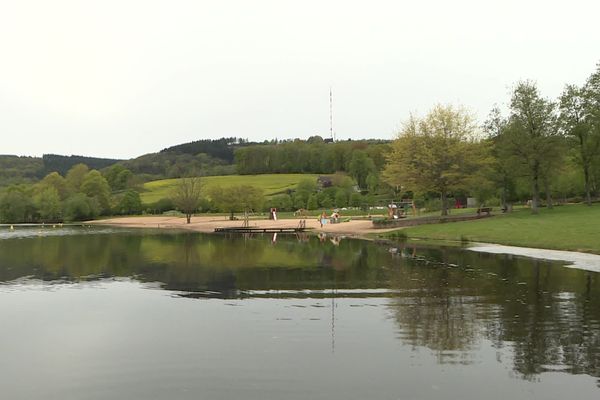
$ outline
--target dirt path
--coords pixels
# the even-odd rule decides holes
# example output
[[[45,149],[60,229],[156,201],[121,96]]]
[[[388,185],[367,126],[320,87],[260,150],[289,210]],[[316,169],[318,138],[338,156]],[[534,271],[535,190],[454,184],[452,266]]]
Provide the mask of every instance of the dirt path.
[[[188,229],[201,232],[212,233],[216,227],[242,227],[242,220],[231,221],[223,216],[209,216],[193,217],[190,224],[186,224],[185,218],[181,217],[149,216],[138,216],[134,217],[124,217],[92,221],[91,224],[146,228],[177,228]],[[311,229],[315,232],[360,236],[372,233],[379,233],[391,231],[395,229],[375,229],[371,221],[367,220],[353,220],[336,224],[326,224],[321,228],[319,222],[314,218],[306,218],[306,227]],[[297,227],[301,219],[283,219],[278,221],[268,220],[250,220],[250,227],[269,228],[293,228]]]

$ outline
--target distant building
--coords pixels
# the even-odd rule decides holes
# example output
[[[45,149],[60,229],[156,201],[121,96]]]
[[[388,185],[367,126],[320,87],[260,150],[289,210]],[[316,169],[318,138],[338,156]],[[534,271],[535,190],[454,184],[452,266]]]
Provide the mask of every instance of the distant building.
[[[318,184],[320,188],[325,188],[333,186],[333,182],[332,177],[322,175],[317,178],[317,184]]]

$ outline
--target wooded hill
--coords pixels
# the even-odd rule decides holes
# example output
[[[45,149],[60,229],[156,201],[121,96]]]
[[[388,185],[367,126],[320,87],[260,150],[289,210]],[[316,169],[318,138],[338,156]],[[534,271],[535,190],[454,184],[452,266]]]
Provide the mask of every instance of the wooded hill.
[[[223,138],[215,140],[206,139],[183,144],[164,149],[157,153],[148,154],[121,163],[135,174],[144,176],[145,180],[152,180],[185,176],[206,176],[240,174],[295,173],[310,173],[325,174],[337,172],[350,172],[351,164],[354,156],[354,170],[364,163],[369,172],[382,169],[385,162],[384,155],[389,142],[381,140],[362,140],[327,143],[319,136],[314,136],[305,141],[299,139],[279,141],[250,142],[239,138]],[[353,155],[359,149],[359,154]]]
[[[50,154],[39,157],[0,155],[0,187],[13,184],[37,182],[51,172],[57,172],[63,176],[76,164],[85,164],[91,169],[103,170],[113,165],[117,164],[130,171],[136,176],[136,182],[142,182],[187,176],[216,176],[238,174],[281,174],[296,173],[329,174],[337,172],[348,172],[354,176],[361,187],[366,187],[368,175],[381,170],[385,163],[384,153],[388,150],[389,142],[380,140],[363,140],[328,143],[318,135],[305,140],[298,139],[265,141],[260,143],[234,137],[215,139],[204,139],[172,146],[155,153],[150,153],[128,160],[122,160],[77,156],[66,156]]]
[[[51,154],[46,154],[41,157],[18,156],[12,155],[0,155],[0,186],[4,186],[17,183],[30,182],[38,181],[51,172],[57,172],[64,176],[71,167],[77,164],[83,163],[93,169],[102,169],[111,166],[121,160],[81,156],[75,155],[67,156]]]

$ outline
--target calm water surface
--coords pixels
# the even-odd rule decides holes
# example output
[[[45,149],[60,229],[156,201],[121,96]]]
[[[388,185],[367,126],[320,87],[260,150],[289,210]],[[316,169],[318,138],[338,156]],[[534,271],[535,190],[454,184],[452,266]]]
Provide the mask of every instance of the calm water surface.
[[[235,237],[98,228],[22,229],[0,232],[0,395],[2,399],[536,399],[600,399],[600,274],[536,260],[471,252],[464,249],[400,244],[391,246],[356,240],[287,236]]]

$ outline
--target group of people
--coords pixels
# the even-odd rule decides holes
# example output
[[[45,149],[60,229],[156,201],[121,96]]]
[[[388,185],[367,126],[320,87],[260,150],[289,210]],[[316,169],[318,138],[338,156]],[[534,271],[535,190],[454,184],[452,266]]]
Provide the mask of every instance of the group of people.
[[[338,223],[339,221],[340,216],[339,212],[335,211],[336,212],[332,213],[331,217],[327,217],[327,215],[325,211],[323,211],[317,218],[320,223],[321,228],[326,224],[330,222],[333,223]]]

